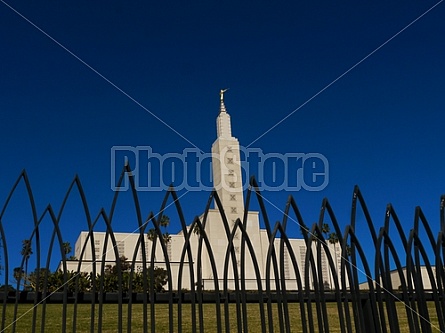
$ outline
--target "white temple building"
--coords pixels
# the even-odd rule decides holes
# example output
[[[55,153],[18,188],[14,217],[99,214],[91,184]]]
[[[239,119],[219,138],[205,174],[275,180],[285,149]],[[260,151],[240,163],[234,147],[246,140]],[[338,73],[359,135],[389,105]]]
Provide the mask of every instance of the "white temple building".
[[[232,134],[230,116],[226,109],[224,102],[224,89],[221,93],[219,113],[216,120],[217,136],[212,146],[212,168],[214,185],[222,204],[226,216],[231,228],[238,218],[243,219],[244,211],[244,200],[239,141]],[[170,269],[173,279],[173,290],[180,288],[191,289],[190,283],[189,264],[193,265],[196,279],[197,274],[196,269],[199,235],[194,233],[191,237],[191,245],[193,256],[193,263],[188,262],[187,256],[185,257],[181,287],[178,281],[178,272],[181,260],[181,255],[184,244],[184,236],[182,232],[171,235],[171,240],[167,244],[168,255],[171,265]],[[220,212],[216,207],[208,212],[205,232],[210,242],[217,268],[219,288],[223,289],[224,264],[228,243]],[[266,262],[269,240],[266,230],[260,228],[259,211],[248,211],[246,229],[253,246],[261,275],[262,287],[265,288]],[[88,239],[88,231],[82,231],[76,241],[74,253],[75,257],[81,259],[81,271],[92,271],[92,265],[96,265],[97,272],[100,273],[105,236],[105,232],[94,232],[94,242],[95,254],[91,250],[91,245],[84,246]],[[139,240],[139,234],[124,233],[114,232],[119,256],[124,256],[131,260],[134,255],[136,245]],[[301,276],[303,276],[306,254],[306,245],[304,239],[291,239],[290,242],[295,255]],[[202,278],[204,289],[211,290],[215,289],[212,271],[207,251],[203,250],[202,257]],[[295,272],[287,252],[285,250],[284,265],[284,272],[287,289],[293,290],[297,289]],[[257,290],[257,281],[250,256],[246,250],[245,270],[246,274],[246,289]],[[322,254],[322,262],[323,278],[326,284],[333,288],[332,278],[326,255]],[[341,258],[340,246],[328,244],[333,259],[339,271]],[[107,264],[115,264],[115,255],[109,238],[105,259]],[[165,267],[164,255],[157,241],[155,266]],[[237,257],[237,264],[239,269],[240,245],[241,239],[239,230],[234,239],[234,250]],[[234,289],[232,261],[230,261],[228,276],[229,289]],[[145,238],[147,260],[149,260],[153,243]],[[67,261],[67,269],[76,271],[79,261]],[[142,252],[139,248],[137,256],[137,262],[142,262]],[[280,239],[275,239],[275,249],[279,249]],[[273,269],[271,269],[271,277],[273,277]],[[273,282],[270,288],[275,288]],[[80,254],[85,247],[83,255]]]

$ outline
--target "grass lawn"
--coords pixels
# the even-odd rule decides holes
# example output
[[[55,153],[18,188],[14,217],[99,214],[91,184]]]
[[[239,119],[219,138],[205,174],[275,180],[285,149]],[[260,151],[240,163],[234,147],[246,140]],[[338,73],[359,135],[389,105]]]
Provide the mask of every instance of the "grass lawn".
[[[123,305],[122,318],[123,332],[127,332],[127,326],[130,321],[132,332],[143,332],[144,313],[142,304],[133,304],[131,318],[128,322],[128,306]],[[45,332],[61,332],[62,328],[63,308],[62,304],[46,304]],[[20,304],[18,308],[16,327],[16,332],[31,332],[34,315],[34,311],[31,304]],[[117,304],[104,304],[102,323],[102,332],[117,332],[119,313]],[[91,326],[92,306],[87,304],[80,304],[77,311],[76,332],[90,332]],[[169,325],[169,309],[168,304],[155,304],[155,332],[170,332]],[[216,308],[214,304],[203,304],[203,332],[217,332]],[[249,332],[261,332],[261,320],[259,304],[249,303],[247,307],[247,323]],[[290,326],[292,332],[302,332],[302,327],[300,309],[299,304],[289,304]],[[182,304],[182,322],[181,326],[183,332],[193,332],[191,304]],[[339,320],[336,304],[328,304],[328,318],[330,332],[340,332]],[[229,323],[230,331],[237,332],[237,310],[235,304],[229,304]],[[406,312],[401,302],[397,307],[401,332],[409,332],[406,316]],[[4,332],[12,332],[12,324],[14,305],[6,305],[6,323]],[[70,304],[67,308],[67,315],[66,320],[67,332],[73,332],[73,313],[74,305]],[[433,332],[439,332],[436,313],[431,303],[430,312]],[[272,307],[274,331],[280,332],[276,303]],[[42,304],[36,308],[35,315],[37,326],[36,332],[40,332]],[[177,331],[178,323],[178,306],[173,304],[173,331]],[[98,332],[99,306],[96,304],[94,314],[94,331]],[[222,331],[225,332],[224,306],[221,305],[221,317],[223,327]],[[150,308],[148,305],[148,330],[150,331],[151,320]],[[199,324],[198,309],[196,309],[197,326]],[[316,323],[314,331],[319,331]]]

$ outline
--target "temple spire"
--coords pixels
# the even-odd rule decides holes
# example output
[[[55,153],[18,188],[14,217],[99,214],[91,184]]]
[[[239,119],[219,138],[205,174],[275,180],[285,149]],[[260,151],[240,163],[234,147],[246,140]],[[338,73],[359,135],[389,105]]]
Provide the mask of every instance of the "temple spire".
[[[224,102],[224,94],[228,89],[229,88],[225,89],[221,89],[220,92],[220,109],[219,114],[217,118],[217,135],[219,139],[219,137],[228,138],[232,138],[231,128],[230,115],[227,113],[226,108]]]
[[[223,206],[224,211],[228,219],[234,221],[240,216],[242,219],[244,207],[242,175],[241,168],[240,149],[238,139],[232,136],[231,125],[231,119],[230,115],[226,110],[224,102],[224,93],[229,89],[220,89],[220,111],[216,119],[217,127],[217,138],[212,147],[212,161],[213,183]]]
[[[220,112],[226,112],[226,110],[224,102],[224,93],[228,90],[230,89],[228,88],[224,89],[221,89],[220,92]]]

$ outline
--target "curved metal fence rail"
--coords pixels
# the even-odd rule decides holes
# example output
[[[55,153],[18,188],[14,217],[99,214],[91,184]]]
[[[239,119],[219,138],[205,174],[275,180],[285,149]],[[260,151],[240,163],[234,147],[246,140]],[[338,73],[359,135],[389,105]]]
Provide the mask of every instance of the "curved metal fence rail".
[[[445,195],[440,200],[440,230],[435,234],[420,208],[416,208],[413,227],[406,235],[393,207],[388,205],[383,226],[376,230],[359,187],[354,187],[350,222],[342,231],[328,200],[323,200],[319,221],[307,226],[293,197],[287,200],[283,221],[270,223],[262,196],[253,177],[246,197],[245,212],[233,225],[228,222],[216,192],[211,193],[203,215],[187,225],[175,189],[169,188],[159,211],[144,218],[130,169],[127,165],[122,171],[118,186],[128,177],[132,195],[139,237],[132,257],[125,260],[121,257],[112,222],[120,192],[115,192],[110,211],[101,210],[96,216],[92,216],[79,177],[74,178],[62,202],[60,211],[56,213],[50,204],[42,213],[38,212],[27,174],[24,170],[13,186],[0,212],[1,255],[4,275],[0,292],[1,311],[0,332],[39,332],[50,331],[73,332],[294,332],[445,332],[444,258],[445,254]],[[11,245],[3,219],[19,184],[24,184],[28,202],[22,204],[31,207],[32,230],[23,230],[24,238],[28,239],[36,256],[36,267],[32,283],[26,283],[27,254],[23,253],[21,263],[11,264],[7,252]],[[88,234],[75,270],[69,270],[60,223],[67,203],[73,195],[79,196]],[[169,202],[174,203],[183,238],[177,276],[172,275],[172,264],[165,235],[161,229],[162,218]],[[252,200],[257,200],[269,240],[264,271],[261,271],[252,240],[249,236],[247,213]],[[206,229],[210,206],[213,201],[220,213],[225,232],[221,237],[228,242],[224,262],[217,262]],[[106,233],[98,268],[94,262],[89,273],[82,272],[86,252],[95,253],[95,230],[99,224],[105,225]],[[297,251],[286,232],[289,218],[299,224],[305,246],[305,264],[298,264]],[[332,226],[341,255],[340,261],[333,257],[323,231],[327,219]],[[44,220],[53,223],[47,254],[42,253],[42,224]],[[360,229],[366,228],[372,245],[365,248],[356,233],[358,214],[365,217]],[[156,245],[162,249],[164,268],[160,274],[155,268]],[[247,287],[246,261],[251,262],[255,285],[254,290]],[[202,277],[203,253],[207,255],[212,278]],[[51,256],[62,257],[58,274],[50,272]],[[110,243],[116,259],[109,268],[105,252]],[[150,228],[153,234],[151,250],[147,251],[147,233]],[[327,286],[323,264],[330,273],[333,287]],[[235,251],[235,235],[241,235],[239,251]],[[198,235],[199,239],[196,248],[192,249],[191,238]],[[294,273],[295,278],[288,280],[286,268]],[[163,278],[163,290],[155,282]],[[190,283],[185,286],[182,281],[185,275]],[[57,289],[52,288],[57,277],[59,282]],[[113,279],[105,278],[112,269]],[[136,269],[140,252],[140,270]],[[109,292],[111,282],[115,289]]]

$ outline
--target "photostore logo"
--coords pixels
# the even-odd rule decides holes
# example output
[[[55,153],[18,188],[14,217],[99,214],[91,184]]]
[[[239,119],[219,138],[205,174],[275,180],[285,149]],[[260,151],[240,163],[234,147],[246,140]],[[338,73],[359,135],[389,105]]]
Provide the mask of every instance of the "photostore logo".
[[[125,191],[129,189],[129,182],[126,176],[119,185],[119,178],[125,165],[129,165],[138,191],[165,191],[172,183],[176,190],[199,191],[210,191],[221,186],[229,190],[235,186],[244,190],[248,189],[250,177],[254,175],[261,191],[298,191],[302,190],[311,191],[322,191],[329,183],[329,164],[327,158],[319,153],[265,153],[259,148],[236,147],[236,151],[229,149],[225,149],[217,154],[213,153],[204,153],[194,148],[184,149],[183,153],[171,153],[161,154],[154,152],[150,146],[114,146],[111,150],[111,190],[116,191]],[[214,184],[214,179],[219,180],[218,184]]]

